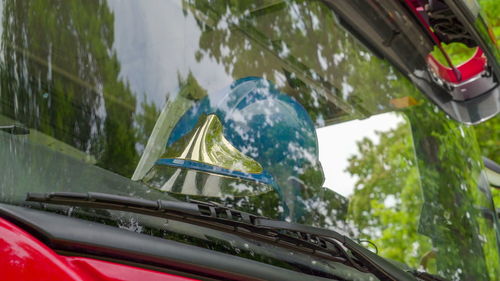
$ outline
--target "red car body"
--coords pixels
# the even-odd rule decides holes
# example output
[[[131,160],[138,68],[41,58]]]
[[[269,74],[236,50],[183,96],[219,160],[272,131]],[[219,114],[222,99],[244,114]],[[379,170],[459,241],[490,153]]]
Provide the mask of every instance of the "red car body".
[[[33,280],[70,281],[112,281],[143,280],[154,281],[158,280],[169,281],[188,281],[193,279],[126,265],[83,257],[78,257],[64,256],[55,252],[40,241],[22,229],[6,220],[0,218],[0,271],[2,276],[1,280]]]

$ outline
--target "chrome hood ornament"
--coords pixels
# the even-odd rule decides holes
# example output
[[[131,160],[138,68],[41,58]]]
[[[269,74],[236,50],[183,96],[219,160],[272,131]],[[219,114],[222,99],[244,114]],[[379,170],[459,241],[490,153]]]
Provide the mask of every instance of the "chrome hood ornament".
[[[213,197],[228,196],[245,196],[261,194],[272,190],[273,180],[257,161],[247,156],[236,148],[224,137],[222,124],[216,114],[201,115],[193,130],[169,146],[142,181],[147,184],[164,191],[189,195],[209,196]]]
[[[195,127],[192,131],[180,139],[165,151],[161,158],[164,159],[177,159],[188,160],[222,168],[224,169],[246,173],[259,174],[263,172],[262,166],[256,161],[245,155],[237,149],[224,137],[222,124],[218,117],[214,114],[207,115],[202,115]]]

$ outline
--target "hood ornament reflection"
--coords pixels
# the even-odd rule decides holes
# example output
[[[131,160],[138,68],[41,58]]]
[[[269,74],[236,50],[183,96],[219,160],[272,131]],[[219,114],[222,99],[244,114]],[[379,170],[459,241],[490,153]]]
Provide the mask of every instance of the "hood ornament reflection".
[[[168,148],[161,157],[160,163],[162,159],[175,159],[192,161],[233,171],[249,174],[261,174],[263,170],[262,166],[255,160],[245,155],[232,145],[223,135],[223,126],[218,117],[214,114],[202,115],[191,132],[181,138]]]

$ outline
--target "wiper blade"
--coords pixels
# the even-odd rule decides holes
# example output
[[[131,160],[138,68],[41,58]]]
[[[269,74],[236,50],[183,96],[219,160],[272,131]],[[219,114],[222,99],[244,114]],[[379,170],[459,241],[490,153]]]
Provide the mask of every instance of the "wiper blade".
[[[188,202],[159,200],[155,201],[117,195],[91,192],[85,193],[59,192],[51,193],[28,193],[26,201],[75,206],[109,209],[138,213],[185,222],[221,231],[234,233],[257,240],[274,243],[294,250],[338,262],[346,263],[366,273],[367,269],[362,267],[338,244],[340,243],[347,249],[365,266],[387,279],[396,281],[417,280],[412,274],[403,270],[358,244],[349,238],[335,231],[276,220],[239,211],[211,202],[192,201]]]
[[[225,232],[237,233],[239,235],[266,242],[276,243],[284,247],[308,254],[312,254],[332,261],[344,263],[348,262],[348,258],[343,257],[338,245],[323,239],[300,235],[293,236],[255,225],[256,219],[262,217],[228,208],[215,203],[191,200],[190,202],[163,200],[156,201],[110,194],[90,192],[86,193],[59,192],[51,193],[27,193],[26,201],[64,205],[108,209],[137,213],[189,223]]]

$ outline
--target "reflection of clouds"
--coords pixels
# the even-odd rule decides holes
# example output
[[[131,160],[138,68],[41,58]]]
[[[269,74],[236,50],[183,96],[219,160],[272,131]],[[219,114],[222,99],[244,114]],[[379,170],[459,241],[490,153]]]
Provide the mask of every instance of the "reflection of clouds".
[[[195,56],[199,50],[198,45],[201,32],[194,18],[190,13],[184,15],[179,1],[161,1],[157,0],[145,1],[125,1],[109,0],[108,2],[114,13],[115,19],[115,42],[114,47],[121,65],[121,75],[130,83],[130,87],[141,101],[144,93],[159,106],[164,105],[166,93],[176,94],[179,88],[177,77],[179,73],[185,77],[191,71],[201,86],[209,91],[217,90],[229,84],[233,79],[227,75],[224,67],[206,55],[198,63]]]
[[[238,182],[232,182],[228,185],[232,188],[237,192],[242,193],[248,190],[248,186],[242,183]]]
[[[354,90],[354,89],[350,84],[345,81],[343,81],[342,84],[342,94],[344,99],[347,99],[349,96]]]
[[[292,159],[296,162],[300,160],[305,159],[310,163],[316,163],[317,159],[317,157],[315,149],[303,147],[300,143],[295,142],[292,142],[288,143],[288,149],[289,150],[285,151],[286,155]],[[303,167],[296,166],[293,168],[298,169],[302,168]]]
[[[321,66],[322,70],[327,70],[328,68],[328,64],[327,60],[322,54],[323,47],[320,45],[318,45],[317,52],[317,56]]]
[[[317,129],[319,148],[319,158],[325,173],[325,186],[347,197],[352,194],[356,180],[357,179],[345,170],[349,166],[348,158],[358,153],[356,142],[366,137],[377,143],[378,137],[375,132],[378,131],[387,131],[396,127],[397,124],[406,120],[392,112],[384,114],[376,115],[364,120],[357,120]]]

